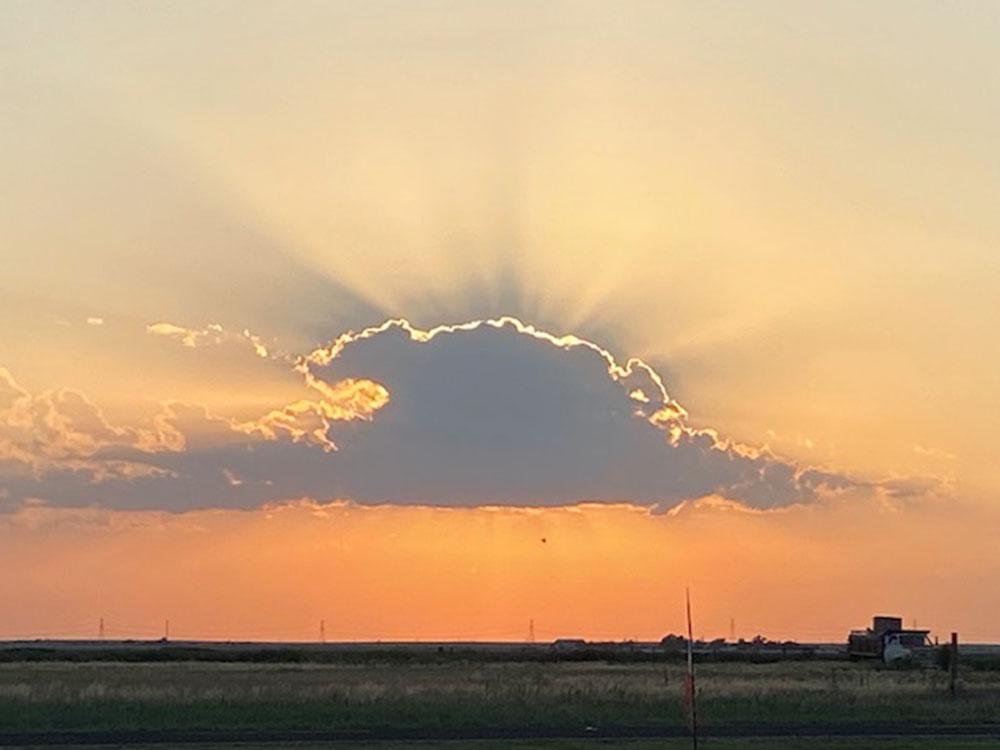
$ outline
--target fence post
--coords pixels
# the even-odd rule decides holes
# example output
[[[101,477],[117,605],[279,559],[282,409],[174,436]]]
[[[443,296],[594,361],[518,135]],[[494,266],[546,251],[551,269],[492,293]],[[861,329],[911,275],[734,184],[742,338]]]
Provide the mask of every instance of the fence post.
[[[958,662],[958,636],[957,632],[952,632],[949,657],[949,673],[950,677],[949,681],[950,693],[953,698],[957,696]]]

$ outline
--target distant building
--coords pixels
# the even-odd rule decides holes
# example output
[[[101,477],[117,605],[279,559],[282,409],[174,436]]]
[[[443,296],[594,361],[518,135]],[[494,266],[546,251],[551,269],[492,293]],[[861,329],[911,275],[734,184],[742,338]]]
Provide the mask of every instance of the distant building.
[[[663,637],[660,642],[663,649],[667,651],[682,651],[687,649],[687,640],[684,636],[676,635],[671,633]]]
[[[574,638],[559,638],[553,642],[552,647],[554,650],[563,652],[570,651],[578,651],[586,648],[586,642],[584,639]]]

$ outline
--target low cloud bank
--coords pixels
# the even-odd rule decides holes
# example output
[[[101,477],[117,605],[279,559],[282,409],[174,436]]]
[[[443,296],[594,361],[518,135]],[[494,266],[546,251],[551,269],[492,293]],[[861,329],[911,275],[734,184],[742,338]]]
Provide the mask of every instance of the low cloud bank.
[[[621,363],[604,348],[573,336],[557,337],[507,317],[423,331],[397,319],[358,333],[347,333],[305,356],[276,353],[250,332],[230,333],[214,325],[200,331],[164,323],[150,325],[149,333],[194,348],[232,342],[253,348],[260,360],[281,360],[302,376],[304,397],[245,422],[210,413],[199,406],[168,402],[148,425],[113,426],[84,395],[68,390],[33,395],[19,387],[9,373],[0,370],[0,502],[11,508],[32,500],[58,506],[94,505],[127,509],[251,508],[294,497],[341,498],[364,504],[467,506],[554,506],[590,502],[642,504],[666,510],[687,499],[715,494],[760,509],[781,507],[869,485],[845,475],[794,464],[760,450],[722,440],[713,430],[694,430],[654,369],[637,358]],[[899,482],[886,490],[904,494],[914,489]]]

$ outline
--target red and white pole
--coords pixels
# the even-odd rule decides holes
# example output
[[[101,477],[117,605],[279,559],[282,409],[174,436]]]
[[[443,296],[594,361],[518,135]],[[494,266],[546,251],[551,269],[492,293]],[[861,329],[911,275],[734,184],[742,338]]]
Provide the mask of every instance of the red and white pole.
[[[687,645],[687,674],[685,682],[685,701],[688,706],[692,741],[692,747],[697,750],[698,744],[698,735],[695,676],[693,660],[693,631],[691,611],[690,590],[686,587],[686,609],[688,634]]]

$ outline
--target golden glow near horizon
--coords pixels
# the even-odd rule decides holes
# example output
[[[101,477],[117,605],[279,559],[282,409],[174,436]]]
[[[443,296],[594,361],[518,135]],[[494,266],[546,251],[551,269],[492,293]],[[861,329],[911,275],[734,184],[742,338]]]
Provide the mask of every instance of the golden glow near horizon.
[[[873,611],[892,611],[945,633],[958,628],[970,642],[997,639],[992,610],[981,598],[1000,574],[993,541],[997,510],[932,503],[914,513],[878,497],[851,498],[774,512],[753,512],[712,497],[661,516],[634,507],[590,505],[547,510],[508,508],[442,509],[297,502],[253,512],[201,511],[177,514],[25,508],[0,520],[0,565],[22,574],[0,578],[0,597],[24,604],[6,613],[0,636],[93,637],[98,617],[104,617],[112,637],[157,637],[167,616],[177,638],[316,640],[318,620],[326,619],[328,638],[346,640],[524,640],[532,618],[539,638],[654,639],[682,629],[684,585],[693,586],[701,637],[727,637],[730,618],[736,618],[738,635],[840,642],[849,628],[865,624]],[[966,571],[962,587],[948,585],[956,566]],[[950,541],[957,533],[964,539],[959,550]],[[919,577],[900,574],[918,568]]]
[[[0,432],[0,596],[29,596],[7,634],[42,632],[46,621],[74,634],[99,615],[135,624],[189,616],[192,634],[240,637],[237,613],[252,604],[263,618],[246,636],[308,637],[314,619],[338,620],[310,566],[330,565],[336,598],[356,601],[342,637],[516,637],[530,617],[551,635],[655,636],[679,627],[669,597],[690,574],[717,635],[733,616],[770,635],[809,636],[835,621],[834,635],[884,607],[995,639],[997,553],[988,546],[1000,494],[994,437],[1000,427],[1000,211],[1000,15],[989,5],[892,2],[790,7],[785,3],[466,3],[458,5],[230,2],[197,4],[8,2],[0,11],[0,366],[30,396]],[[363,371],[329,382],[312,371],[345,333],[405,318],[410,334],[510,315],[554,345],[591,346],[613,367],[637,367],[660,384],[666,411],[648,415],[641,388],[631,405],[667,433],[696,435],[883,486],[895,479],[934,488],[911,502],[880,497],[880,489],[780,511],[737,511],[714,498],[670,516],[631,506],[486,510],[312,505],[339,496],[337,487],[278,510],[118,511],[9,503],[5,461],[33,450],[30,469],[86,471],[97,437],[112,453],[127,444],[183,455],[156,426],[183,423],[201,446],[243,437],[312,444],[336,454],[330,423],[361,430],[393,405],[392,387]],[[853,590],[866,563],[891,554],[940,578],[938,587],[875,579]],[[180,589],[184,571],[206,575],[220,605],[207,609]],[[392,621],[404,604],[415,613],[408,631]],[[738,553],[745,578],[732,580],[731,555]],[[945,541],[970,538],[951,559]],[[104,469],[126,473],[140,470],[123,460]],[[612,616],[644,602],[620,627]],[[534,536],[570,541],[537,547]]]

